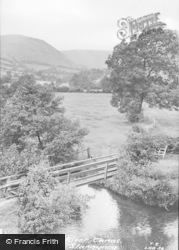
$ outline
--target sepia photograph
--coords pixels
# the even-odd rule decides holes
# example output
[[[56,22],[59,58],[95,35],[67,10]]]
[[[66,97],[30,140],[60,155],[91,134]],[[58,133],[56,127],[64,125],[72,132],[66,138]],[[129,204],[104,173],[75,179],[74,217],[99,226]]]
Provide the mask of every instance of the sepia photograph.
[[[0,249],[5,250],[17,249],[102,250],[178,250],[178,202],[179,154],[179,0],[173,0],[56,0],[0,0]]]

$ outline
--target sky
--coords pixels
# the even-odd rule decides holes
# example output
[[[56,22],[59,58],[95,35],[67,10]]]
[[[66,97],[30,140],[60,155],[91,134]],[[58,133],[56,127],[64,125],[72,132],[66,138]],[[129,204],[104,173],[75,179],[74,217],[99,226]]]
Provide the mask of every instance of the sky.
[[[179,29],[179,0],[105,0],[1,0],[1,35],[15,34],[38,38],[44,40],[59,50],[112,50],[114,46],[120,42],[116,35],[118,30],[117,23],[118,19],[125,18],[129,16],[135,19],[153,13],[160,12],[160,20],[166,23],[168,28],[173,29]]]

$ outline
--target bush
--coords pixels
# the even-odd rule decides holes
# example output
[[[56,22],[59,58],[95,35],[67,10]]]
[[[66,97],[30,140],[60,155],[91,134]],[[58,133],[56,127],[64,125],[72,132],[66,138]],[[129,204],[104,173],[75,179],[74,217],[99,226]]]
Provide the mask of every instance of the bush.
[[[78,211],[85,206],[86,199],[76,193],[73,187],[60,184],[56,179],[52,177],[48,171],[44,171],[44,167],[48,167],[48,165],[42,163],[39,165],[37,165],[31,168],[26,179],[24,183],[22,183],[19,189],[18,200],[20,207],[18,217],[19,215],[19,225],[21,233],[27,233],[31,234],[42,233],[54,233],[61,226],[65,223],[69,222],[73,214]]]
[[[156,123],[155,119],[151,119],[151,118],[145,116],[145,117],[143,116],[139,121],[139,123],[135,123],[132,127],[132,129],[134,132],[141,133],[151,132],[153,133],[157,126]]]
[[[146,204],[151,205],[156,205],[160,207],[164,207],[168,210],[168,207],[172,206],[177,203],[178,197],[178,189],[174,187],[177,180],[176,169],[171,170],[175,172],[165,172],[159,167],[159,163],[157,163],[158,157],[155,157],[156,150],[165,145],[169,142],[169,138],[163,135],[158,135],[146,133],[136,133],[132,132],[129,136],[121,154],[118,164],[118,168],[119,170],[116,174],[111,180],[107,182],[107,186],[111,189],[118,193],[122,195],[130,198],[136,201],[142,201]]]
[[[167,209],[176,203],[178,199],[178,193],[172,186],[170,181],[170,177],[163,174],[158,170],[158,166],[150,163],[144,166],[136,165],[129,160],[123,159],[118,163],[119,170],[114,178],[107,182],[107,186],[114,191],[122,195],[132,199],[136,201],[143,201],[145,204],[163,207]]]
[[[168,149],[168,153],[169,152],[176,154],[179,154],[179,138],[177,137],[173,138],[169,138],[168,147],[167,151]]]
[[[127,140],[126,144],[124,147],[125,151],[129,158],[133,162],[141,164],[144,164],[150,161],[156,161],[158,160],[158,156],[156,154],[157,150],[158,150],[163,146],[167,145],[169,139],[167,136],[159,134],[145,132],[141,133],[131,132],[128,137]]]

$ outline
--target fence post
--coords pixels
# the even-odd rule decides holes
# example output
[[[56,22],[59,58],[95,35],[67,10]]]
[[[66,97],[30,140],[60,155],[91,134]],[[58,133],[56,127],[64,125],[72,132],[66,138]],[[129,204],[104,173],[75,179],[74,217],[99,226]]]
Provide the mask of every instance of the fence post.
[[[87,158],[91,158],[90,148],[87,148]]]
[[[67,177],[67,184],[71,183],[70,182],[71,172],[69,170]]]
[[[107,179],[108,166],[108,162],[106,165],[104,175],[105,173],[104,177],[105,183]]]

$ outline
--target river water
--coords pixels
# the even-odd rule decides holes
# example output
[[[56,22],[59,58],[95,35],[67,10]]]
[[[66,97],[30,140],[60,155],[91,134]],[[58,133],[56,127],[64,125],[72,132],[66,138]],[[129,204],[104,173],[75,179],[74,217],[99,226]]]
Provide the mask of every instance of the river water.
[[[66,249],[72,249],[115,250],[132,250],[153,249],[178,250],[178,241],[177,243],[178,233],[178,227],[177,212],[166,212],[160,209],[146,206],[140,204],[136,204],[129,200],[124,199],[103,188],[102,188],[87,185],[82,187],[78,188],[78,192],[82,194],[91,196],[88,202],[88,208],[83,211],[79,219],[61,229],[61,233],[66,233]]]

